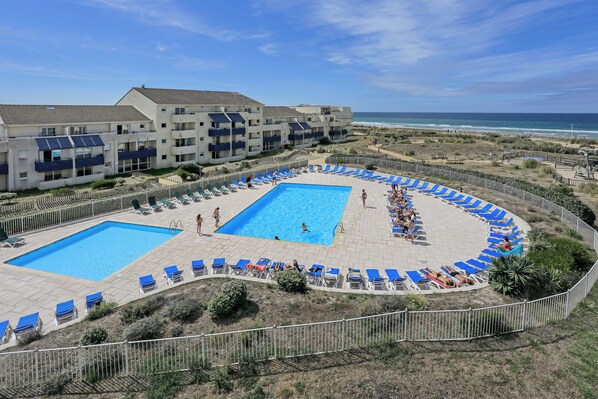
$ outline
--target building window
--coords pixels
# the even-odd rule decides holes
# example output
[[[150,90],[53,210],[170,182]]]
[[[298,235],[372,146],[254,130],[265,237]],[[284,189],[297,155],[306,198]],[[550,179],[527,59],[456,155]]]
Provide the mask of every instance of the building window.
[[[41,128],[40,131],[40,136],[55,136],[56,134],[56,129],[54,128]]]
[[[161,142],[163,144],[167,143],[166,142],[166,139],[162,139]]]
[[[200,153],[200,157],[204,157],[204,153]]]
[[[106,168],[110,168],[112,166],[112,162],[108,161],[109,162],[105,162],[105,166]]]
[[[186,111],[184,107],[175,107],[175,115],[182,115],[186,114]]]
[[[61,179],[62,178],[61,171],[52,171],[54,172],[49,172],[45,174],[44,179],[45,181],[49,181]]]
[[[145,128],[143,124],[141,124],[140,127],[140,129],[144,129]]]
[[[166,108],[162,108],[161,111],[162,112],[166,112],[167,109]]]
[[[200,126],[204,126],[204,122],[200,122],[199,124]]]
[[[200,141],[204,141],[204,137],[200,137]]]
[[[167,124],[166,123],[162,123],[161,126],[162,128],[166,128]]]
[[[25,150],[21,150],[23,151],[19,151],[19,159],[27,159],[28,157],[28,152]]]
[[[78,177],[91,175],[92,173],[92,168],[90,167],[82,167],[84,168],[79,168],[76,170],[77,174]]]
[[[19,178],[22,180],[27,179],[28,175],[28,173],[26,172],[20,172],[19,174]]]
[[[162,155],[162,160],[166,160],[167,159],[167,155]]]

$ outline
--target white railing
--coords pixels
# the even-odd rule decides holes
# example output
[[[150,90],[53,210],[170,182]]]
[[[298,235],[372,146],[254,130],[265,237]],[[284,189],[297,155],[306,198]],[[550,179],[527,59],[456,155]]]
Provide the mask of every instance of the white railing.
[[[0,395],[38,394],[39,385],[62,374],[73,382],[92,382],[102,379],[127,376],[134,377],[169,371],[184,371],[197,368],[229,365],[252,361],[259,361],[343,351],[402,341],[434,341],[467,340],[521,331],[566,318],[589,291],[598,279],[598,261],[581,280],[567,292],[531,301],[475,309],[430,311],[402,311],[372,316],[297,325],[277,326],[247,330],[134,342],[120,342],[89,346],[9,352],[0,353]],[[554,211],[567,224],[573,224],[595,251],[598,234],[589,226],[557,205],[511,187],[488,186],[512,194],[524,201],[532,199],[547,211]],[[128,204],[134,195],[115,200],[117,207],[121,200]],[[90,209],[82,209],[84,215]]]

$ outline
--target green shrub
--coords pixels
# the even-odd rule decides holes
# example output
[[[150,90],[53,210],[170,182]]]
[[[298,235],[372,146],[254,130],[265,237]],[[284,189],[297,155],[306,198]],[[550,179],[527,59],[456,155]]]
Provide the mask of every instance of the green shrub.
[[[226,167],[222,167],[221,171],[222,171],[223,174],[229,174],[230,172],[228,168]]]
[[[494,167],[498,167],[502,164],[496,160],[493,160],[491,163],[492,166]]]
[[[80,339],[81,345],[85,346],[92,345],[96,345],[104,343],[107,341],[108,335],[107,331],[103,328],[98,326],[93,326],[87,328],[82,335]]]
[[[231,380],[229,375],[225,371],[218,369],[214,369],[210,374],[210,379],[213,389],[217,393],[223,394],[231,392],[233,388],[233,383]]]
[[[247,298],[247,288],[246,284],[240,281],[230,281],[221,286],[219,290],[213,295],[208,304],[208,310],[212,318],[222,318],[233,314],[243,305]]]
[[[556,252],[565,253],[571,256],[573,260],[571,268],[575,270],[586,271],[591,267],[595,259],[595,255],[587,250],[584,244],[577,241],[562,237],[557,237],[546,240],[554,247]]]
[[[349,154],[354,155],[358,154],[358,151],[353,147],[352,146],[349,150]]]
[[[300,381],[298,382],[297,382],[293,385],[295,389],[299,394],[303,394],[305,390],[305,383],[304,383]]]
[[[100,180],[91,184],[91,189],[95,190],[104,189],[109,189],[113,188],[116,184],[116,180]]]
[[[124,339],[131,341],[137,341],[155,339],[162,337],[162,329],[163,323],[155,316],[150,316],[136,321],[131,324],[124,330],[123,335]]]
[[[366,163],[364,166],[366,170],[373,170],[375,169],[375,165],[372,163]]]
[[[150,296],[144,300],[132,303],[123,308],[121,312],[121,321],[125,324],[130,324],[138,320],[142,319],[151,315],[157,310],[163,306],[164,302],[163,296],[160,295],[156,296]]]
[[[583,240],[583,235],[580,233],[575,229],[566,226],[563,228],[563,232],[566,236],[579,240]]]
[[[495,258],[489,271],[490,286],[496,291],[504,295],[515,296],[528,296],[536,287],[537,269],[532,259],[528,256],[524,257],[514,256]]]
[[[516,164],[514,164],[510,166],[513,168],[511,169],[518,170],[520,169],[520,166]]]
[[[174,398],[181,388],[181,374],[177,372],[167,372],[165,373],[159,373],[153,376],[150,381],[150,384],[145,393],[148,399],[157,399]]]
[[[593,196],[598,195],[598,184],[594,183],[586,183],[582,185],[581,185],[579,189],[583,193],[589,194]]]
[[[359,313],[361,317],[371,316],[383,313],[383,309],[381,305],[374,299],[369,299],[360,304],[359,309]]]
[[[111,301],[109,302],[103,302],[89,310],[88,314],[86,315],[85,320],[91,321],[92,320],[96,320],[104,317],[110,314],[114,313],[118,305],[116,302]]]
[[[555,172],[554,168],[553,168],[549,166],[542,166],[541,171],[540,169],[541,174],[548,176],[553,174]]]
[[[550,190],[554,191],[563,195],[567,195],[568,196],[573,195],[574,191],[573,188],[567,185],[559,184],[555,185],[550,185]]]
[[[198,175],[200,174],[202,169],[201,165],[200,165],[196,163],[190,163],[188,164],[182,164],[178,166],[178,169],[186,172],[190,174],[194,174]]]
[[[326,136],[319,139],[319,144],[322,145],[329,145],[331,142],[329,138],[329,137],[326,137]]]
[[[299,292],[305,292],[307,287],[307,280],[305,276],[295,270],[286,270],[276,274],[275,280],[283,291],[292,293]]]
[[[179,324],[174,324],[170,329],[170,336],[173,337],[179,337],[183,335],[184,333],[184,328],[183,326]]]
[[[179,321],[185,323],[190,323],[198,319],[202,314],[203,310],[201,302],[196,298],[187,298],[181,295],[172,300],[169,306],[168,311],[168,316],[173,320]]]
[[[531,242],[535,242],[544,241],[548,239],[549,235],[547,231],[541,228],[532,228],[528,233],[528,240]]]
[[[62,393],[67,384],[71,381],[70,377],[66,374],[59,374],[46,380],[41,384],[40,389],[43,394],[48,396],[53,395],[58,395]]]
[[[316,149],[316,152],[319,153],[324,153],[325,151],[324,147],[323,147],[320,145],[318,145]]]
[[[17,193],[9,192],[0,192],[0,201],[10,200],[17,197]]]
[[[533,169],[537,168],[540,164],[540,162],[535,159],[525,159],[523,162],[524,167],[528,169]]]
[[[415,155],[415,151],[411,150],[406,152],[405,153],[404,155],[408,156],[412,156],[411,157]]]
[[[51,190],[50,193],[53,196],[66,196],[73,195],[77,192],[72,188],[71,188],[63,187],[65,188],[60,188]]]
[[[417,311],[426,310],[427,308],[427,302],[425,298],[421,295],[414,294],[410,293],[409,293],[404,296],[405,303],[408,310]]]
[[[207,372],[211,367],[210,363],[205,359],[201,356],[195,356],[190,360],[189,364],[189,368],[191,372],[193,383],[198,384],[202,384],[209,381],[210,378]]]

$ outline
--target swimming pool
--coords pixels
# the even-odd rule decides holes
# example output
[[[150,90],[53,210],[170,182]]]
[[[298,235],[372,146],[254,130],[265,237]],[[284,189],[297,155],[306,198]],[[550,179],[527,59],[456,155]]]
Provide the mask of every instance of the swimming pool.
[[[334,228],[341,219],[352,187],[283,183],[277,186],[219,229],[217,233],[269,239],[275,239],[276,235],[280,240],[325,245],[332,245],[334,238]],[[309,232],[303,232],[301,226],[302,222],[308,226]]]
[[[171,230],[164,228],[142,225],[107,221],[33,251],[5,262],[9,264],[94,281],[100,281],[178,234],[181,230]]]

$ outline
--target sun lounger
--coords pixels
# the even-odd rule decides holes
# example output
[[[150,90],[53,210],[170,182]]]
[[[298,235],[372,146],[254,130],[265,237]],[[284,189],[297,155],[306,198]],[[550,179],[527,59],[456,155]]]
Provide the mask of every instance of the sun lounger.
[[[484,214],[489,212],[493,205],[489,203],[488,202],[485,206],[480,209],[475,209],[467,211],[471,214],[475,215]]]
[[[245,272],[246,267],[251,263],[250,260],[246,259],[240,259],[235,265],[231,265],[230,267],[230,271],[235,274],[238,275],[243,275]]]
[[[344,174],[344,173],[346,170],[346,166],[343,166],[336,172],[333,173],[340,174]]]
[[[380,180],[380,182],[389,184],[392,183],[392,182],[395,178],[395,176],[393,175],[384,180]]]
[[[357,269],[349,268],[349,272],[347,273],[347,277],[346,279],[350,289],[361,289],[364,284],[363,280],[363,276],[361,274],[360,269]]]
[[[461,208],[465,211],[478,208],[481,205],[482,201],[478,199],[473,202],[473,203],[461,206]]]
[[[232,193],[233,192],[237,192],[238,190],[238,186],[231,182],[228,186]]]
[[[348,171],[344,173],[347,176],[354,176],[359,175],[362,171],[361,169],[357,168],[356,169],[352,171]]]
[[[420,273],[424,276],[430,280],[430,284],[434,286],[439,289],[447,289],[456,288],[457,284],[451,285],[450,285],[446,283],[438,278],[436,276],[432,271],[431,269],[427,268],[422,268],[424,269],[420,269]]]
[[[485,255],[479,255],[477,259],[488,264],[491,264],[493,260],[493,258],[489,256]]]
[[[12,335],[12,331],[13,331],[8,320],[7,320],[0,322],[0,345],[1,345],[10,341]]]
[[[461,207],[461,206],[469,204],[473,199],[473,197],[469,196],[468,196],[464,199],[456,201],[452,201],[453,205]]]
[[[365,174],[365,175],[359,177],[364,180],[368,180],[373,176],[375,172],[374,171],[370,171]]]
[[[246,189],[247,187],[245,183],[242,183],[236,180],[232,180],[232,184],[233,184],[238,188]]]
[[[167,285],[170,284],[174,285],[175,283],[184,281],[183,278],[183,274],[182,276],[183,271],[178,269],[177,265],[173,265],[171,266],[165,267],[163,270],[163,275],[164,277],[167,281]]]
[[[337,287],[339,279],[339,274],[340,270],[337,268],[327,268],[325,273],[323,277],[324,281],[324,284],[327,286]]]
[[[227,265],[225,259],[226,258],[215,258],[212,264],[212,270],[214,274],[224,274],[226,270],[225,270]]]
[[[139,277],[139,289],[141,294],[143,294],[149,291],[157,289],[158,287],[156,282],[152,275],[148,275]]]
[[[261,277],[265,275],[268,271],[268,267],[270,264],[271,260],[267,258],[260,258],[256,264],[250,264],[246,266],[246,271],[247,275],[252,275],[256,277]]]
[[[221,185],[220,190],[223,194],[230,194],[231,192],[231,190],[224,185]]]
[[[319,285],[320,284],[322,271],[324,270],[324,266],[322,265],[317,264],[313,264],[311,268],[306,272],[306,275],[308,283],[315,285]]]
[[[141,207],[139,202],[137,199],[133,199],[132,201],[132,205],[134,209],[134,211],[138,213],[143,215],[144,214],[150,213],[152,212],[151,208],[143,207]]]
[[[369,287],[373,290],[379,289],[384,290],[386,290],[386,285],[384,280],[380,275],[378,270],[376,269],[366,269],[366,273],[368,281]]]
[[[160,202],[164,207],[169,208],[176,208],[176,204],[175,203],[165,199],[161,200],[160,201]]]
[[[433,187],[425,190],[421,190],[422,193],[427,194],[431,194],[437,191],[440,186],[439,184],[435,184]]]
[[[150,207],[154,210],[154,212],[162,209],[162,206],[157,204],[155,196],[149,196],[148,199],[148,203]]]
[[[324,173],[337,173],[335,172],[339,169],[339,165],[335,165],[333,169],[331,169]]]
[[[208,189],[209,190],[216,196],[221,196],[223,194],[218,188],[214,186],[210,189],[212,190]]]
[[[203,260],[194,260],[191,262],[191,266],[192,272],[195,277],[199,275],[203,275],[206,274],[206,270],[205,265]]]
[[[479,217],[483,219],[487,222],[496,221],[500,221],[504,219],[507,213],[505,210],[498,210],[498,212],[496,212],[496,211],[489,215],[485,214],[480,214]]]
[[[451,198],[457,195],[458,193],[457,191],[453,190],[450,193],[441,195],[439,194],[435,194],[435,197],[440,199],[443,200],[448,199],[446,198]]]
[[[404,187],[405,187],[411,184],[413,180],[411,178],[407,178],[407,179],[400,183],[397,184],[401,186]]]
[[[480,277],[474,275],[470,277],[466,272],[452,267],[445,266],[440,268],[443,274],[450,278],[459,286],[465,285],[468,286],[475,284],[475,282],[480,283],[484,281],[478,278]],[[456,274],[463,278],[469,278],[472,282],[465,282],[458,278]]]
[[[395,269],[385,269],[385,272],[389,282],[390,287],[395,290],[404,290],[407,288],[405,283],[406,279],[400,276],[399,272]]]
[[[86,296],[86,314],[92,309],[96,306],[100,305],[104,300],[102,292],[97,292]]]
[[[180,192],[175,192],[175,201],[183,205],[188,204],[190,200],[183,197],[182,196]]]
[[[487,278],[482,277],[487,275],[484,270],[478,269],[464,262],[456,262],[454,265],[456,268],[464,272],[466,276],[472,278],[480,283],[487,281]]]
[[[429,282],[431,281],[427,278],[424,278],[419,272],[415,271],[406,271],[407,276],[411,282],[410,286],[414,289],[416,290],[420,290],[424,289],[425,290],[430,289]]]
[[[25,239],[24,237],[12,236],[8,236],[4,229],[0,227],[0,246],[5,247],[9,247],[13,248],[17,245],[23,244],[25,243]]]
[[[331,165],[327,164],[324,169],[321,170],[321,173],[327,173],[330,169]]]
[[[70,301],[63,302],[56,305],[55,314],[55,323],[58,327],[58,325],[65,321],[70,321],[76,319],[78,313],[73,300],[68,300]]]
[[[205,188],[202,193],[202,196],[203,194],[204,198],[209,199],[213,197],[215,195],[210,191],[207,189],[209,188]]]
[[[470,259],[466,261],[467,264],[481,271],[486,271],[491,268],[487,264],[476,259]]]
[[[428,185],[429,187],[429,182],[424,182],[421,185],[413,188],[414,190],[421,191],[427,189]]]
[[[462,193],[451,198],[446,198],[441,200],[448,203],[454,203],[454,202],[462,200],[465,197]]]
[[[315,172],[315,168],[313,164],[308,164],[308,171],[311,172]]]
[[[432,195],[437,197],[441,195],[444,195],[448,190],[448,188],[446,187],[442,187],[439,191],[435,192],[430,192],[429,190],[424,193],[431,195]]]
[[[17,341],[22,341],[26,336],[37,334],[42,332],[43,325],[38,312],[21,317],[18,322],[16,327],[14,328],[13,332]]]

